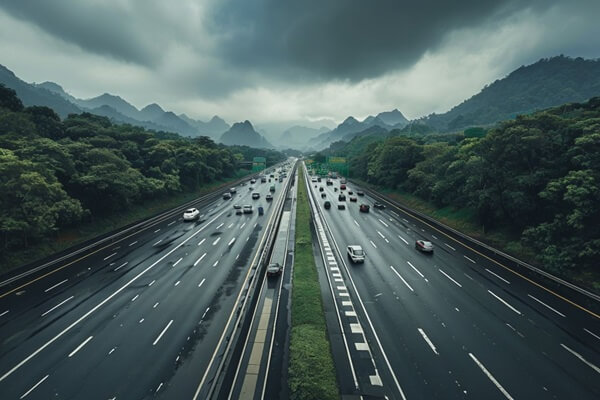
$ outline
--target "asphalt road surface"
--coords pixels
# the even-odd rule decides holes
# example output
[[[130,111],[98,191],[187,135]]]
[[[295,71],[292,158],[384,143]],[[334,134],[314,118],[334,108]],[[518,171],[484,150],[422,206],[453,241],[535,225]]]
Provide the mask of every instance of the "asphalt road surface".
[[[184,223],[180,214],[137,232],[101,250],[93,249],[79,256],[75,262],[57,265],[0,288],[0,399],[102,399],[191,398],[202,391],[199,385],[208,369],[252,260],[276,201],[265,201],[271,183],[259,183],[250,191],[249,184],[237,187],[237,193],[232,200],[219,199],[198,207],[201,213],[200,221]],[[236,215],[233,204],[250,204],[254,206],[253,214]],[[284,183],[276,182],[275,198],[281,194]],[[265,208],[265,215],[259,217],[257,209],[260,204]],[[259,201],[250,199],[253,192],[261,193]]]
[[[387,398],[429,399],[600,399],[600,320],[594,311],[569,302],[472,252],[467,247],[444,236],[430,227],[389,207],[383,210],[373,208],[374,200],[366,196],[357,196],[357,202],[350,202],[348,192],[360,189],[348,183],[345,202],[338,201],[340,181],[335,179],[332,187],[323,181],[309,183],[332,238],[327,247],[334,278],[340,281],[331,286],[338,299],[342,324],[355,324],[346,331],[350,350],[363,352],[365,358],[372,358],[378,375],[371,369],[356,368],[361,393],[369,392],[372,388],[363,382],[377,383],[379,378]],[[360,244],[367,253],[365,264],[352,264],[346,256],[346,245]],[[416,239],[431,240],[434,245],[434,254],[424,254],[415,249]],[[361,202],[371,205],[370,213],[358,212]],[[324,210],[324,200],[332,201],[331,210]],[[338,203],[345,203],[346,210],[337,210]]]

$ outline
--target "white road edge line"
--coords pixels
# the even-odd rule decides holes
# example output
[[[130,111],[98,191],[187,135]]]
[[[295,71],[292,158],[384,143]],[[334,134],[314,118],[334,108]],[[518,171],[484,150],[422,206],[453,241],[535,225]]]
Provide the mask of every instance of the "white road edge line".
[[[74,296],[70,296],[70,297],[64,300],[55,306],[45,312],[41,315],[42,317],[46,315],[52,311],[59,307],[68,301],[74,298]]]
[[[488,294],[489,293],[492,295],[506,306],[519,315],[522,315],[522,313],[518,310],[512,306],[507,302],[498,296],[494,293],[492,291],[488,290]]]
[[[173,320],[170,320],[170,321],[165,327],[155,340],[153,343],[153,346],[155,346],[162,337],[167,330],[171,325],[173,322]]]
[[[44,290],[44,292],[49,292],[49,291],[54,289],[55,288],[68,281],[68,279],[64,279],[64,280]]]
[[[510,284],[510,282],[497,274],[490,270],[486,268],[485,270],[489,273],[496,277],[497,278],[508,284]]]
[[[558,311],[552,307],[546,304],[532,295],[528,294],[528,298],[529,297],[541,304],[549,309],[562,317],[566,317],[564,314]]]
[[[36,388],[42,383],[50,376],[48,375],[47,375],[43,378],[31,388],[19,398],[22,399],[26,397],[28,395]]]
[[[69,358],[73,356],[84,346],[94,337],[92,336],[90,336],[85,340],[76,348],[68,355]]]
[[[511,396],[500,384],[494,377],[477,358],[471,353],[468,354],[471,358],[484,373],[501,392],[506,398],[510,400],[514,400]]]
[[[561,343],[561,346],[572,354],[578,358],[587,365],[598,373],[600,374],[600,368],[599,368],[585,359],[585,358],[578,353],[571,349],[565,345]]]
[[[394,267],[390,265],[390,267],[394,272],[403,282],[413,293],[414,291],[414,290],[402,276],[398,273]]]
[[[439,271],[450,280],[458,286],[462,288],[462,285],[447,274],[445,272],[438,268]]]
[[[436,355],[439,355],[435,346],[431,341],[423,330],[424,329],[418,328],[418,330],[421,335],[426,342],[432,350]]]

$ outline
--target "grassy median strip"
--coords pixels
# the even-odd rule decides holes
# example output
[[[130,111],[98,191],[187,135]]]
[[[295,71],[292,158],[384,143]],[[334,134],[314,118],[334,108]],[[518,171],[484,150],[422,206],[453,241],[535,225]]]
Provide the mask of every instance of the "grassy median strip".
[[[292,302],[292,322],[290,346],[289,377],[289,386],[292,399],[339,399],[339,390],[337,384],[334,364],[329,343],[318,278],[312,246],[312,240],[310,226],[311,217],[306,189],[301,168],[298,168],[299,174],[298,194],[295,233],[295,255],[293,277]]]

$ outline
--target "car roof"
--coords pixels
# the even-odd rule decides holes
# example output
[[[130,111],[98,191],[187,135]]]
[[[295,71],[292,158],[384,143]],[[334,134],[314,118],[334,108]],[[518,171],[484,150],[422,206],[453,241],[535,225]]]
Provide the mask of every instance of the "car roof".
[[[362,250],[362,247],[359,245],[349,245],[348,247],[352,249],[353,250]]]

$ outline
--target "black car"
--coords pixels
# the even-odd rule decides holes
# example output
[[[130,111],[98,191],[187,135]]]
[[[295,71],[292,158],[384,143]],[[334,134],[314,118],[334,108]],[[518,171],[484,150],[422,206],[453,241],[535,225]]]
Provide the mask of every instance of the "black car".
[[[324,188],[323,187],[319,187],[319,191],[322,192],[324,191]]]
[[[374,208],[380,209],[384,209],[386,208],[384,204],[377,202],[374,203]]]
[[[338,209],[342,210],[346,208],[345,205],[346,204],[340,203],[338,205]]]
[[[267,201],[271,201],[273,198],[274,197],[270,194],[268,194],[267,193],[266,198]]]
[[[321,196],[323,198],[327,197],[326,196],[326,193],[322,193]]]
[[[325,201],[324,204],[324,208],[326,209],[330,209],[331,205],[330,201]]]
[[[368,213],[370,209],[370,206],[366,204],[361,204],[359,207],[359,211],[362,212]]]
[[[357,193],[355,193],[359,196],[364,196],[364,192],[362,191],[357,191]]]
[[[346,200],[346,196],[343,194],[339,194],[338,199],[338,201],[344,201]]]

